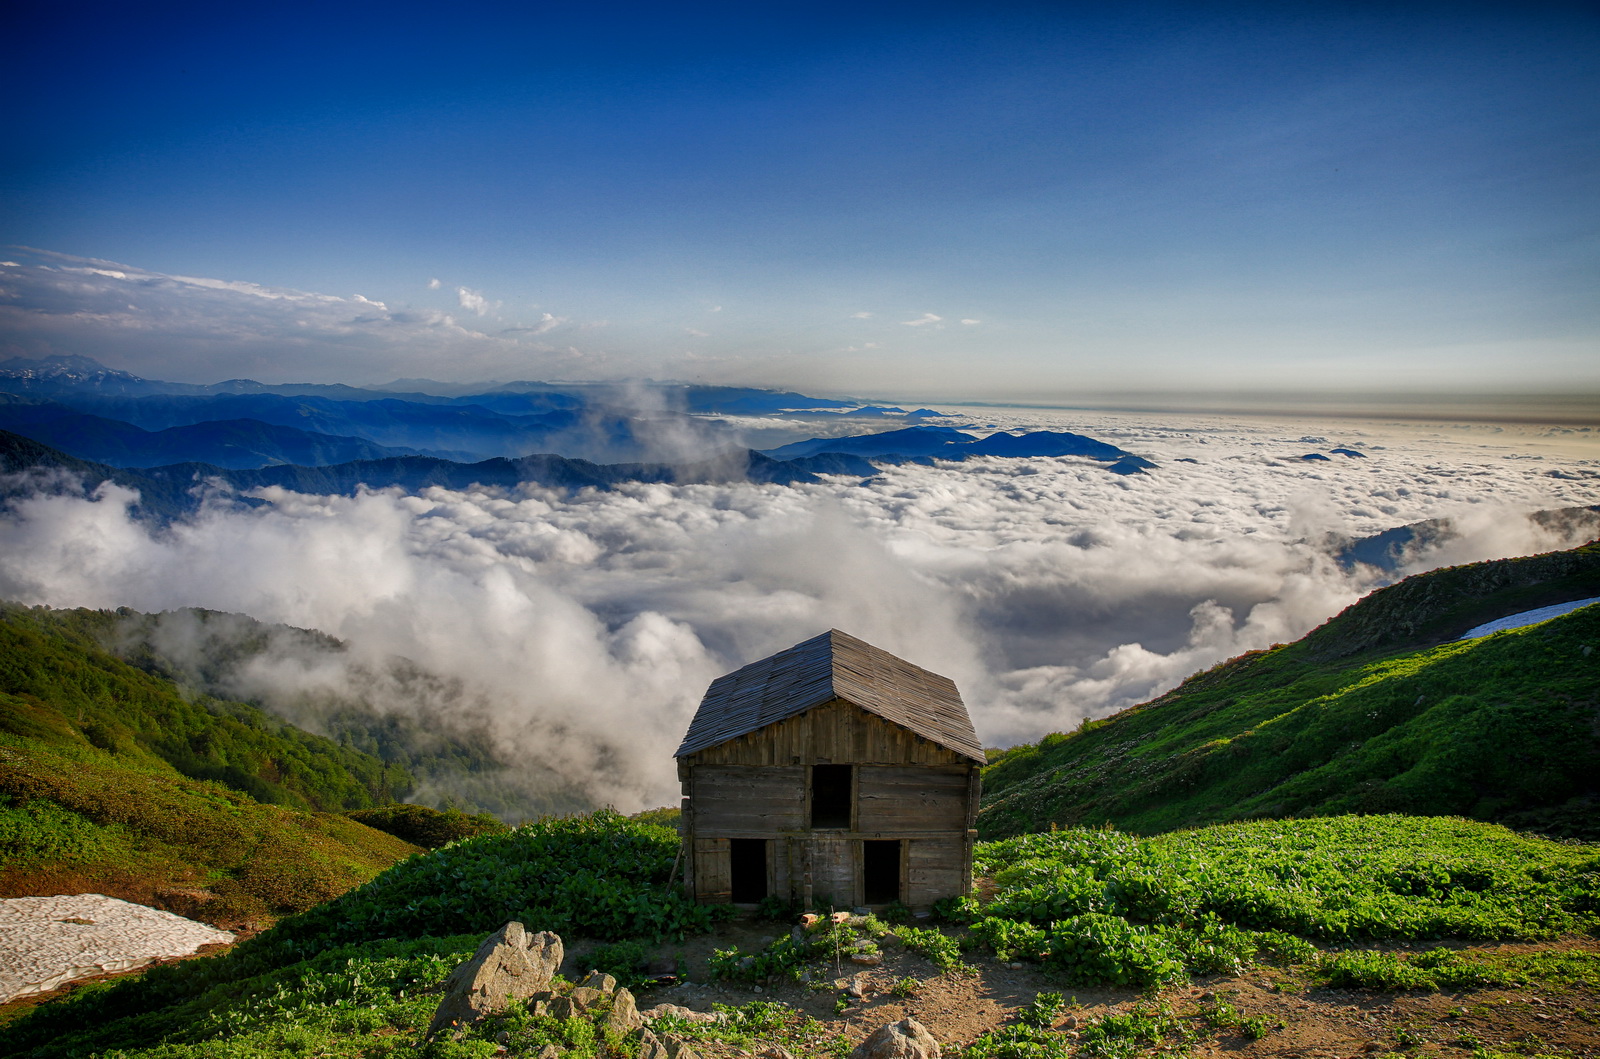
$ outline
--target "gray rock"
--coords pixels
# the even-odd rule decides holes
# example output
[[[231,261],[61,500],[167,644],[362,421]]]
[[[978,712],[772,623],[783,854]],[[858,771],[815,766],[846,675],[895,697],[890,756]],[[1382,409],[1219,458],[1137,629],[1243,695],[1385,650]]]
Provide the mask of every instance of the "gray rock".
[[[579,1011],[588,1011],[605,1007],[608,1001],[608,994],[596,988],[585,986],[578,986],[573,989],[569,995],[574,1008]]]
[[[562,1020],[570,1019],[581,1010],[569,996],[557,996],[545,1001],[537,1002],[531,1013],[545,1015]]]
[[[850,1053],[850,1059],[940,1059],[940,1046],[925,1027],[909,1016],[899,1022],[885,1025],[871,1035]]]
[[[636,1054],[636,1059],[671,1059],[665,1044],[653,1033],[647,1029],[642,1032],[639,1049]]]
[[[637,1008],[635,999],[631,991],[625,988],[618,988],[613,995],[612,1007],[605,1025],[622,1033],[628,1033],[643,1027],[644,1021]]]
[[[546,1044],[537,1054],[536,1059],[562,1059],[562,1054],[558,1048],[552,1044]]]
[[[457,967],[445,982],[444,994],[426,1034],[431,1037],[452,1026],[469,1024],[489,1014],[503,1010],[513,1002],[547,989],[563,957],[563,945],[559,936],[550,932],[528,934],[520,922],[512,921],[486,939],[472,957]]]
[[[617,982],[614,977],[598,970],[592,970],[577,984],[579,988],[588,988],[597,990],[605,994],[612,994],[617,988]]]
[[[728,1016],[722,1013],[718,1013],[697,1011],[680,1005],[663,1003],[655,1006],[641,1013],[647,1021],[666,1015],[672,1015],[693,1022],[722,1023],[727,1021]]]

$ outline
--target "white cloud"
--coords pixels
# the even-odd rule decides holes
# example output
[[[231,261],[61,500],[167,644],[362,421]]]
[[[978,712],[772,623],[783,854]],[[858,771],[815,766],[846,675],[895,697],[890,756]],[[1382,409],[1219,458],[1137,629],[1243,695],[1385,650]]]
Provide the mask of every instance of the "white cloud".
[[[524,334],[541,335],[549,332],[570,321],[567,317],[560,317],[544,311],[537,323],[530,327],[522,327],[508,328],[500,333],[505,335]]]
[[[685,328],[686,333],[692,337],[700,338],[709,337],[709,332],[704,331],[693,328]]]
[[[465,326],[456,314],[430,309],[395,308],[360,294],[348,298],[234,281],[167,275],[109,262],[29,250],[28,255],[0,275],[0,327],[9,353],[30,356],[69,352],[94,357],[113,367],[152,378],[197,382],[246,377],[268,382],[296,381],[365,383],[436,374],[441,358],[481,379],[571,370],[571,353],[542,343],[540,336],[567,321],[548,313],[534,326],[490,334]],[[482,295],[461,287],[462,308],[482,317],[494,306]],[[607,361],[618,375],[638,370],[625,359]],[[599,351],[584,352],[598,369]]]
[[[427,285],[428,289],[432,290],[436,290],[440,289],[442,285],[440,280],[437,278],[430,278]]]
[[[867,319],[871,318],[873,314],[868,311],[860,311],[850,315],[852,319]]]
[[[979,325],[982,321],[978,319],[968,318],[963,318],[960,322],[964,325]]]
[[[934,324],[938,324],[943,318],[937,315],[930,313],[925,313],[919,318],[911,320],[901,321],[905,326],[919,327]]]
[[[1548,477],[1567,464],[1503,459],[1478,437],[1380,440],[1335,423],[1330,441],[1361,446],[1372,458],[1310,465],[1297,460],[1303,430],[1205,419],[1165,426],[1111,413],[1092,419],[986,409],[982,423],[1081,430],[1157,460],[1156,474],[1123,479],[1081,459],[976,460],[957,466],[887,468],[878,479],[799,487],[632,485],[609,492],[447,490],[327,499],[271,490],[267,509],[212,508],[193,523],[155,535],[126,517],[127,494],[109,487],[99,501],[34,498],[0,526],[0,597],[35,603],[158,610],[192,604],[322,629],[349,641],[356,661],[403,654],[476,690],[508,752],[628,809],[672,799],[672,750],[705,686],[715,675],[836,626],[957,680],[986,744],[1034,737],[1154,696],[1190,673],[1248,649],[1296,638],[1371,588],[1370,573],[1347,574],[1327,557],[1325,534],[1361,535],[1439,515],[1457,516],[1463,535],[1415,561],[1417,567],[1564,546],[1510,512],[1600,502],[1600,481]]]

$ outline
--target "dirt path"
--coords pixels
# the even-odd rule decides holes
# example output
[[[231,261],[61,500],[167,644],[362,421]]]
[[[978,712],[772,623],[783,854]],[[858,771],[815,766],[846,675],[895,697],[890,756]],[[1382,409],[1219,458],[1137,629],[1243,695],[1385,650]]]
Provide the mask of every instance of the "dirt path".
[[[1069,1004],[1055,1024],[1065,1034],[1107,1013],[1164,1007],[1183,1016],[1197,1035],[1190,1047],[1196,1059],[1341,1059],[1389,1054],[1471,1058],[1477,1048],[1519,1055],[1600,1059],[1600,991],[1582,988],[1493,989],[1400,993],[1306,987],[1292,972],[1259,968],[1240,976],[1210,976],[1145,997],[1131,990],[1071,987],[1028,964],[1004,964],[969,953],[970,973],[941,974],[928,960],[893,943],[884,946],[882,967],[826,966],[821,989],[781,980],[762,985],[711,983],[705,962],[713,949],[734,945],[751,952],[776,936],[778,924],[730,924],[716,935],[658,948],[656,958],[679,960],[688,972],[688,983],[640,991],[640,1007],[667,1002],[698,1010],[761,999],[782,1002],[810,1014],[836,1033],[858,1042],[884,1023],[915,1016],[943,1044],[969,1044],[980,1035],[1003,1026],[1041,993],[1061,993]],[[1548,944],[1502,946],[1505,951],[1572,949],[1600,953],[1600,939],[1574,938]],[[850,998],[835,983],[852,979],[864,987],[861,1001]],[[896,996],[895,985],[915,978],[915,992]],[[1234,1026],[1218,1025],[1217,1012],[1233,1010]],[[707,1055],[734,1056],[737,1049],[708,1046]],[[1257,1026],[1266,1032],[1258,1040],[1250,1030]]]

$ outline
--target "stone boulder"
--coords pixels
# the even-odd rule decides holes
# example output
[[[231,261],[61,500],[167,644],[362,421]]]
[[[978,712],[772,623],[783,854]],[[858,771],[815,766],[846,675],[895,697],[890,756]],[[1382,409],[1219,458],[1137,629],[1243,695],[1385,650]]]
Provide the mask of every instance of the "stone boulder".
[[[644,1021],[638,1010],[634,995],[627,988],[618,988],[613,995],[612,1008],[606,1019],[605,1026],[624,1034],[643,1028]]]
[[[850,1053],[850,1059],[940,1059],[940,1046],[925,1027],[909,1016],[899,1022],[885,1025],[871,1035]]]
[[[442,999],[427,1032],[431,1037],[453,1026],[467,1024],[504,1009],[514,1002],[548,989],[564,955],[562,939],[552,932],[528,933],[520,922],[511,921],[483,942],[473,957],[457,967],[446,980]]]
[[[664,1040],[646,1028],[641,1035],[640,1047],[636,1054],[636,1059],[700,1059],[698,1053],[687,1043],[668,1035]]]
[[[613,976],[598,970],[592,970],[576,985],[581,988],[592,988],[606,994],[612,994],[617,988],[617,981]]]

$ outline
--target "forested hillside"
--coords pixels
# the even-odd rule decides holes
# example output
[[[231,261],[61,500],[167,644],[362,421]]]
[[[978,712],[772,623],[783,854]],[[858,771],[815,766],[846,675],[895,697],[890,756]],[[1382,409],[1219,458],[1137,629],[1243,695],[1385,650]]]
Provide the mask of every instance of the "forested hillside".
[[[93,746],[129,764],[147,767],[161,762],[188,778],[216,781],[262,802],[325,811],[366,808],[404,799],[413,784],[405,768],[294,727],[247,704],[202,696],[190,702],[172,682],[125,663],[103,648],[98,637],[114,618],[94,611],[56,611],[0,603],[0,730],[54,748]]]
[[[0,896],[85,891],[104,893],[226,924],[248,924],[323,902],[417,851],[418,847],[337,812],[389,803],[409,790],[409,775],[379,759],[289,726],[248,705],[205,698],[189,701],[173,683],[134,668],[97,646],[88,612],[56,612],[6,605],[0,607]]]

